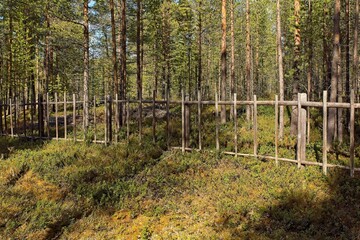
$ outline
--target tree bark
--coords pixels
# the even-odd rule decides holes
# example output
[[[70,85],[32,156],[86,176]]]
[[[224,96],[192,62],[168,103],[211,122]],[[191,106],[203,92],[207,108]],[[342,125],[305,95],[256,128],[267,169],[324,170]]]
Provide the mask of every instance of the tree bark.
[[[121,0],[121,6],[120,37],[120,95],[120,100],[125,100],[126,98],[126,89],[127,75],[126,54],[127,49],[126,36],[127,33],[126,28],[126,0]],[[120,106],[120,125],[123,126],[125,120],[124,115],[125,108],[123,103],[121,103]]]
[[[279,93],[280,101],[284,101],[284,81],[283,60],[282,44],[281,23],[281,15],[280,0],[277,0],[276,5],[277,3],[276,9],[277,7],[277,45],[278,63],[278,67],[279,87]],[[284,106],[280,106],[279,117],[279,138],[283,140],[284,134]]]
[[[137,37],[136,44],[137,64],[137,97],[140,102],[139,103],[138,111],[139,113],[138,126],[139,124],[139,134],[141,137],[141,133],[142,114],[142,103],[141,105],[142,97],[142,48],[142,36],[141,31],[142,19],[142,4],[141,0],[137,0]]]
[[[359,0],[356,0],[355,5],[355,17],[354,30],[353,57],[353,70],[352,83],[352,87],[354,90],[357,97],[358,94],[358,72],[359,66],[358,47],[358,36],[359,16]]]
[[[249,0],[246,0],[246,97],[247,101],[251,101],[253,94],[251,90],[251,53],[250,24],[250,5]],[[247,121],[250,121],[251,117],[251,106],[247,104],[246,111],[246,117]]]
[[[301,44],[300,25],[300,0],[295,0],[294,3],[294,15],[295,19],[294,40],[294,55],[293,70],[294,70],[292,90],[293,96],[293,100],[297,100],[297,95],[299,91],[300,71],[300,65],[301,53],[300,48]],[[297,124],[298,126],[297,119],[298,111],[297,107],[293,107],[292,109],[291,120],[291,133],[294,137],[297,133]]]
[[[110,0],[110,7],[111,19],[111,23],[112,43],[112,54],[113,74],[113,80],[115,88],[115,92],[116,94],[119,93],[119,79],[118,81],[119,74],[117,54],[116,37],[115,17],[114,4],[114,0]]]
[[[235,91],[235,47],[235,38],[234,21],[235,23],[234,14],[235,8],[234,4],[234,0],[231,0],[231,14],[230,18],[231,18],[230,22],[231,26],[231,54],[230,73],[230,84],[231,94],[231,98],[233,98]],[[232,105],[231,104],[230,117],[232,120],[233,118],[234,110],[234,106]]]
[[[89,91],[88,87],[89,75],[89,23],[88,12],[89,8],[88,4],[89,2],[88,0],[84,0],[83,10],[84,30],[84,40],[83,44],[84,58],[84,66],[83,81],[84,101],[84,125],[85,131],[87,131],[89,124],[89,101],[88,103],[89,97]]]
[[[227,55],[226,34],[226,28],[227,30],[226,24],[227,26],[226,19],[226,0],[222,0],[222,25],[221,23],[222,31],[221,52],[221,100],[224,101],[226,100],[226,90],[227,70],[227,63],[226,65],[227,59]],[[222,104],[221,109],[221,123],[226,123],[226,106]]]
[[[336,102],[338,93],[337,91],[339,79],[340,57],[340,11],[341,5],[340,0],[335,0],[334,17],[334,29],[333,46],[332,69],[331,83],[330,102]],[[328,136],[327,142],[328,144],[328,148],[331,148],[334,138],[336,126],[336,118],[337,112],[335,108],[329,108],[328,127],[328,132],[327,136]]]

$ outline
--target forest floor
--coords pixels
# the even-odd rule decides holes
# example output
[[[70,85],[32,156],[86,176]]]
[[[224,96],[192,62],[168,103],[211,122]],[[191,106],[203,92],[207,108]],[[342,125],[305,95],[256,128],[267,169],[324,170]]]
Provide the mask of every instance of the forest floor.
[[[7,239],[268,239],[360,239],[360,181],[358,177],[350,178],[348,171],[331,169],[327,177],[323,175],[320,167],[309,166],[298,169],[295,164],[281,163],[277,166],[272,162],[253,158],[233,157],[207,151],[183,153],[179,151],[165,151],[162,145],[155,145],[146,140],[139,146],[138,138],[134,135],[129,142],[123,141],[109,146],[81,143],[49,141],[27,141],[23,139],[0,138],[0,239]],[[260,140],[260,151],[271,151],[271,145],[263,143],[272,141],[266,134]],[[273,130],[266,130],[268,117],[259,118],[259,129],[269,133]],[[310,154],[317,145],[315,141],[309,148]],[[286,147],[284,143],[283,154],[293,155],[292,151],[286,154]],[[221,132],[232,134],[224,127]],[[220,138],[226,138],[226,134],[222,134]]]

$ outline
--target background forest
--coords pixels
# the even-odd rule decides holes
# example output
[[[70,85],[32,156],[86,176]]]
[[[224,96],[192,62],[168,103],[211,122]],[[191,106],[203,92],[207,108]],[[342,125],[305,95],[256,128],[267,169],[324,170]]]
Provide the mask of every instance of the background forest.
[[[330,101],[347,101],[351,89],[358,90],[358,1],[329,1],[294,0],[290,1],[252,0],[156,0],[150,1],[136,0],[97,0],[87,1],[43,0],[23,1],[5,0],[0,3],[0,97],[2,101],[17,98],[29,101],[37,99],[38,94],[75,93],[86,100],[95,95],[99,96],[119,94],[119,98],[151,98],[154,90],[157,98],[165,98],[167,88],[172,99],[180,98],[182,88],[191,99],[197,99],[197,90],[201,91],[202,98],[214,99],[214,92],[218,90],[221,100],[232,99],[233,93],[238,93],[238,99],[251,100],[254,94],[261,98],[267,98],[279,93],[280,100],[296,98],[298,92],[307,92],[309,100],[319,100],[322,96],[322,90],[331,90]],[[329,122],[336,113],[339,119],[343,119],[333,108],[329,113]],[[247,108],[247,119],[251,116],[251,110]],[[330,121],[329,128],[336,129]],[[329,144],[334,136],[330,133]],[[222,108],[222,123],[225,114]],[[283,120],[280,116],[280,126]]]

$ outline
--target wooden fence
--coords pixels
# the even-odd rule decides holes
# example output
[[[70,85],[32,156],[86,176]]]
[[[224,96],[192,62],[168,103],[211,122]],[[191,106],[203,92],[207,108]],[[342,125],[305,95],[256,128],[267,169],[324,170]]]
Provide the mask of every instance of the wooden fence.
[[[152,136],[155,143],[157,138],[156,127],[157,123],[156,108],[161,104],[166,110],[166,140],[168,148],[179,149],[183,151],[203,150],[202,133],[202,110],[205,105],[215,105],[215,139],[216,151],[220,151],[219,132],[220,121],[219,116],[219,105],[231,106],[233,113],[234,139],[234,152],[224,151],[222,153],[236,156],[253,157],[274,160],[277,165],[279,161],[295,163],[299,166],[304,165],[314,165],[322,167],[324,174],[327,174],[328,168],[339,168],[349,170],[352,177],[355,171],[360,171],[360,168],[356,168],[354,163],[355,155],[355,109],[360,108],[360,103],[355,103],[354,91],[351,92],[349,103],[327,101],[327,91],[323,91],[323,102],[307,101],[306,94],[298,94],[298,101],[280,101],[276,95],[274,100],[266,101],[258,101],[255,94],[252,101],[238,101],[235,93],[232,101],[219,101],[217,93],[215,95],[215,100],[202,100],[200,92],[196,101],[187,100],[182,92],[182,100],[170,100],[168,93],[165,100],[156,100],[154,91],[152,100],[119,100],[117,94],[114,100],[109,96],[102,99],[94,97],[89,105],[92,109],[91,124],[94,134],[90,141],[97,143],[109,144],[113,141],[119,141],[119,136],[113,136],[113,127],[118,134],[120,128],[126,129],[126,136],[128,140],[130,133],[130,104],[135,105],[140,110],[137,118],[139,138],[142,139],[142,124],[143,120],[141,110],[144,104],[152,105]],[[81,112],[84,102],[80,100],[73,94],[71,100],[65,93],[60,101],[56,92],[51,102],[48,94],[38,97],[38,101],[30,103],[23,101],[9,99],[6,103],[0,102],[0,135],[15,137],[20,137],[48,139],[82,141],[86,141],[86,134],[84,130],[83,138],[79,138],[77,132],[79,122],[83,122],[82,128],[86,130]],[[328,108],[342,108],[350,110],[350,120],[349,124],[350,140],[349,148],[350,156],[348,166],[329,164],[327,160],[328,147],[327,142]],[[281,158],[278,153],[279,143],[279,127],[278,123],[280,106],[289,106],[302,110],[297,113],[298,130],[296,148],[296,159]],[[275,156],[258,155],[258,106],[275,106],[275,133]],[[310,131],[307,116],[310,107],[323,109],[323,129],[322,162],[316,162],[306,161],[306,140],[309,136]],[[253,154],[238,153],[238,114],[239,106],[252,106],[253,112],[252,120],[253,142]],[[170,106],[178,106],[181,105],[182,139],[180,147],[170,146]],[[198,148],[189,148],[189,113],[191,104],[197,106]],[[100,130],[98,109],[103,106],[104,125]],[[62,132],[61,137],[59,131],[60,119]],[[102,139],[98,136],[100,132],[104,133]],[[69,135],[69,127],[73,129]],[[58,109],[62,107],[62,113]],[[54,112],[52,118],[50,112]]]

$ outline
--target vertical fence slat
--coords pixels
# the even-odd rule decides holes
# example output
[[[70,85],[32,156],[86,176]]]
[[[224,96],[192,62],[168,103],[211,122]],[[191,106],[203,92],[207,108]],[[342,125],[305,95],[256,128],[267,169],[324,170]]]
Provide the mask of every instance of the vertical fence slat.
[[[126,105],[127,106],[126,115],[127,132],[127,139],[129,142],[130,138],[130,103],[128,99]]]
[[[108,112],[107,110],[108,114],[108,139],[110,143],[112,142],[113,138],[112,133],[113,135],[112,128],[112,116],[113,118],[112,109],[112,98],[109,94],[108,96]]]
[[[2,111],[3,107],[3,103],[1,98],[0,100],[0,135],[3,135],[3,109]]]
[[[169,130],[171,129],[169,129],[170,125],[169,127],[170,118],[169,103],[170,105],[169,100],[170,102],[169,95],[169,90],[167,85],[166,90],[166,134],[167,144],[167,148],[170,149],[170,134]]]
[[[104,142],[105,146],[107,145],[108,141],[108,111],[107,107],[108,103],[107,102],[107,98],[105,94],[104,96],[104,108],[105,106],[104,110],[105,118],[104,135]]]
[[[10,125],[11,137],[14,137],[14,133],[13,120],[12,105],[12,100],[10,97],[9,102],[9,107],[10,121]]]
[[[181,91],[182,97],[181,104],[182,122],[182,152],[185,152],[185,105],[184,103],[185,99],[184,90]]]
[[[67,95],[65,91],[64,94],[64,138],[67,139]]]
[[[120,123],[119,120],[119,101],[118,94],[116,94],[115,97],[115,117],[116,131],[115,142],[118,142],[119,140]]]
[[[279,131],[279,121],[278,123],[279,117],[279,110],[278,99],[278,95],[275,95],[275,162],[277,167],[278,165],[278,141],[279,135],[278,137]]]
[[[253,108],[254,108],[253,113],[253,121],[254,127],[253,125],[254,141],[254,155],[256,158],[258,149],[258,144],[257,133],[258,129],[257,112],[257,97],[258,96],[254,95],[254,99]]]
[[[302,94],[298,93],[297,104],[297,164],[299,169],[301,166],[301,137],[302,139],[301,132],[301,95]]]
[[[352,178],[354,175],[354,168],[355,146],[355,112],[354,103],[355,99],[354,90],[351,91],[350,100],[350,174]]]
[[[198,88],[198,140],[199,150],[202,150],[202,135],[201,126],[202,122],[201,113],[201,92]]]
[[[322,150],[323,172],[326,176],[327,172],[327,91],[323,91],[323,148]]]
[[[234,93],[233,113],[234,129],[234,145],[235,157],[237,157],[238,152],[238,148],[237,144],[238,146],[237,131],[238,133],[237,128],[237,95],[238,94]]]
[[[38,129],[39,133],[38,134],[40,138],[42,138],[44,134],[44,122],[43,113],[44,115],[43,106],[43,96],[40,94],[38,94]]]
[[[220,150],[219,137],[219,114],[218,99],[218,95],[216,91],[215,94],[215,114],[216,130],[216,151],[219,151]]]
[[[94,121],[93,119],[94,125],[94,141],[96,144],[97,140],[97,127],[96,112],[96,97],[94,94],[93,105],[94,105],[93,108],[93,113]]]
[[[19,132],[19,112],[18,99],[19,98],[15,97],[14,108],[15,106],[15,127],[14,129],[15,135],[19,136],[20,135]]]
[[[142,97],[140,94],[139,99],[139,103],[138,110],[139,114],[138,125],[139,138],[139,142],[141,145],[142,137]]]
[[[58,126],[59,128],[58,119],[58,96],[56,92],[55,95],[55,122],[56,140],[60,139],[59,138],[59,131]]]
[[[153,114],[152,123],[152,128],[153,142],[155,145],[156,141],[156,116],[155,107],[156,103],[155,102],[156,94],[156,90],[153,90],[152,105],[152,116]]]
[[[34,115],[36,103],[32,101],[31,100],[30,111],[30,131],[31,137],[33,140],[34,136]]]
[[[50,139],[50,108],[49,99],[49,95],[47,92],[46,97],[46,114],[47,130],[47,138]]]
[[[77,137],[76,134],[77,136],[76,128],[77,124],[76,123],[76,96],[77,95],[73,94],[73,135],[74,135],[73,137],[75,142],[77,141]]]
[[[26,114],[26,105],[25,96],[23,96],[23,133],[25,137],[27,136],[26,129],[27,131],[27,127]]]

